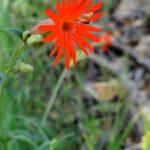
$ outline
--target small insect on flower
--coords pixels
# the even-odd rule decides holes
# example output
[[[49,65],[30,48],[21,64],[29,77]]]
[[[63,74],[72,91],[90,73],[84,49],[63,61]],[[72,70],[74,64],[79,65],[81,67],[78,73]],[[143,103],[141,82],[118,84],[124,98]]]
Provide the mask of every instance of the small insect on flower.
[[[81,22],[85,24],[91,24],[92,22],[93,21],[89,19],[93,14],[93,12],[89,12],[91,13],[85,13],[80,16],[75,20],[80,23]]]
[[[78,46],[85,54],[87,57],[89,54],[87,48],[92,52],[94,52],[94,50],[92,46],[87,39],[97,42],[99,42],[99,38],[91,33],[92,32],[97,32],[101,31],[97,28],[89,25],[92,21],[96,20],[102,16],[104,12],[100,12],[94,13],[103,7],[101,2],[96,3],[96,4],[91,6],[92,1],[94,0],[62,0],[60,5],[57,1],[56,5],[57,13],[56,15],[52,10],[48,9],[45,12],[48,17],[55,23],[51,24],[43,24],[38,27],[40,31],[50,33],[44,38],[44,42],[50,42],[54,40],[56,40],[55,46],[54,47],[50,54],[50,56],[52,56],[56,53],[57,54],[55,60],[53,64],[55,66],[59,61],[62,55],[65,54],[65,65],[68,70],[70,66],[70,63],[71,57],[75,66],[76,63],[76,46]]]

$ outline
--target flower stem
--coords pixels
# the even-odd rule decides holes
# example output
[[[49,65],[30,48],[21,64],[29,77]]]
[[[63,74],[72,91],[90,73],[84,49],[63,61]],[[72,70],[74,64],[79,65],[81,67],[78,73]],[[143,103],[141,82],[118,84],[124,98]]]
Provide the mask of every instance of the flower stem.
[[[57,94],[66,76],[68,71],[65,69],[64,69],[60,76],[56,85],[54,88],[54,91],[53,91],[51,96],[50,97],[46,108],[44,112],[44,114],[42,120],[42,124],[45,125],[48,118],[50,112],[53,106],[56,99]]]
[[[11,73],[13,69],[15,64],[16,64],[18,58],[23,50],[25,43],[21,41],[18,43],[18,45],[15,52],[14,53],[11,59],[10,64],[7,70],[6,69],[6,74],[8,77]]]
[[[5,101],[3,97],[4,90],[5,86],[5,84],[8,78],[11,74],[13,70],[14,66],[16,63],[18,58],[22,52],[24,48],[25,43],[21,41],[20,41],[17,46],[15,51],[14,52],[9,65],[8,68],[5,73],[6,77],[4,82],[0,85],[0,144],[1,150],[7,150],[7,138],[6,129],[7,127],[5,123]]]

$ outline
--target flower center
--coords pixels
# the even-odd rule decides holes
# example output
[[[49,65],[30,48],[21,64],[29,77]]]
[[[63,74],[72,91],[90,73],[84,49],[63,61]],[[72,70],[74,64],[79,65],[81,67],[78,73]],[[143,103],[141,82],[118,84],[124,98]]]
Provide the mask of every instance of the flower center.
[[[74,26],[73,22],[64,22],[62,26],[62,29],[67,32],[71,32],[73,29],[73,24]]]

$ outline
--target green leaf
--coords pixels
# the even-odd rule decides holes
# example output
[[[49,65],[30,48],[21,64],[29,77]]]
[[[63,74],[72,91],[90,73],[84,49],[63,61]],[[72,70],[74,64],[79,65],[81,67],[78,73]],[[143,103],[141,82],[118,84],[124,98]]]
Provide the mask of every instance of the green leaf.
[[[26,143],[31,146],[32,146],[33,150],[37,150],[38,146],[36,145],[32,139],[30,139],[30,137],[22,135],[18,135],[11,133],[10,136],[11,140],[21,141]]]
[[[13,28],[6,28],[0,31],[5,32],[9,32],[13,33],[21,38],[22,38],[23,31],[19,29]]]

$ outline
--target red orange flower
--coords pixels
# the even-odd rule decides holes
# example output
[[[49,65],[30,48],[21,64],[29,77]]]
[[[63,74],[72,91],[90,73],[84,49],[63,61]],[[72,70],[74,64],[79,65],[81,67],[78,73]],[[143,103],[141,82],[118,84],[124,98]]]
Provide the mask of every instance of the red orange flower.
[[[88,47],[91,52],[94,52],[93,48],[89,42],[88,43],[87,38],[96,42],[100,39],[96,36],[90,33],[91,31],[94,32],[98,32],[99,30],[98,28],[91,26],[87,24],[91,21],[96,20],[104,14],[102,12],[96,13],[95,12],[101,8],[103,3],[99,2],[91,7],[91,4],[94,0],[62,0],[62,4],[56,3],[57,13],[56,15],[52,10],[48,9],[45,12],[48,17],[53,20],[54,24],[49,25],[45,24],[39,26],[39,30],[43,32],[52,32],[48,36],[44,38],[44,42],[50,42],[54,40],[56,40],[55,46],[54,47],[49,56],[53,56],[56,52],[57,54],[56,58],[53,64],[55,66],[59,61],[63,53],[65,54],[65,65],[68,70],[70,66],[70,61],[71,57],[73,59],[73,63],[76,64],[76,52],[75,45],[77,45],[88,57],[88,53],[87,49]]]
[[[103,52],[108,52],[110,46],[112,42],[112,37],[110,33],[108,32],[103,32],[100,37],[101,49]]]

